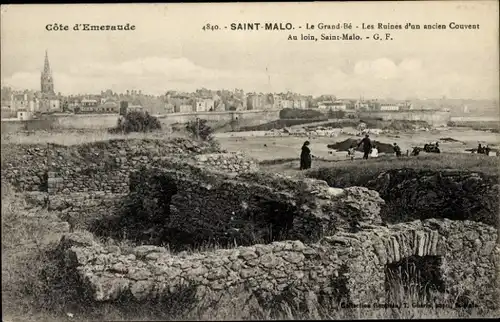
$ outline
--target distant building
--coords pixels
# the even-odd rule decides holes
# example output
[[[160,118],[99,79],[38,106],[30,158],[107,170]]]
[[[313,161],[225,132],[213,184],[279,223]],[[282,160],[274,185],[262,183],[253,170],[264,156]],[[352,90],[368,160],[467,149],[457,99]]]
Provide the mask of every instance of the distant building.
[[[247,106],[246,110],[261,110],[272,109],[275,104],[275,100],[273,94],[257,94],[253,93],[255,94],[249,94],[247,97]]]
[[[340,101],[334,101],[336,102],[328,101],[323,101],[318,103],[318,109],[327,110],[340,111],[344,111],[347,109],[347,105],[344,103]]]
[[[396,105],[381,105],[380,107],[380,111],[398,111],[400,110],[400,106]]]
[[[23,110],[28,108],[29,103],[28,99],[27,94],[13,94],[12,97],[11,108],[15,111],[22,109],[24,109]]]
[[[118,113],[119,109],[119,106],[117,102],[113,101],[105,101],[104,103],[98,106],[98,108],[101,112],[106,113]]]
[[[54,86],[54,81],[52,75],[52,70],[51,72],[47,50],[45,53],[44,68],[41,74],[41,91],[42,95],[50,96],[54,96],[55,95]]]
[[[294,102],[291,100],[285,99],[281,101],[281,106],[278,107],[280,108],[293,108],[294,106]]]
[[[25,109],[21,109],[17,111],[17,119],[20,120],[28,120],[33,119],[33,112],[29,111]]]
[[[80,103],[80,112],[85,113],[93,113],[98,112],[98,101],[95,99],[82,99]]]
[[[80,100],[75,98],[71,98],[68,102],[68,107],[69,109],[74,111],[75,109],[80,108],[81,104]]]
[[[216,103],[214,107],[214,111],[221,112],[225,111],[226,109],[225,103],[222,100],[217,102]]]
[[[177,105],[176,108],[175,112],[178,113],[192,113],[193,111],[193,106],[191,105],[183,104],[179,104],[181,105]]]
[[[61,110],[61,104],[59,99],[53,98],[42,98],[40,101],[40,111],[44,113],[56,112],[60,112]]]
[[[256,94],[249,94],[247,97],[247,109],[250,110],[258,110],[262,109],[262,105],[263,105],[260,97]]]
[[[332,104],[331,109],[334,111],[343,111],[347,110],[347,104],[341,101],[337,101]]]
[[[368,110],[369,108],[369,104],[366,102],[359,100],[355,102],[354,106],[355,110]]]
[[[46,50],[45,54],[44,67],[41,73],[41,95],[39,105],[39,110],[42,112],[58,112],[62,111],[60,99],[56,95],[54,87],[54,81],[48,57],[48,54]]]
[[[196,99],[195,102],[194,111],[197,112],[204,112],[209,111],[214,109],[214,100],[212,99]]]
[[[15,118],[17,115],[17,113],[13,111],[9,108],[1,108],[1,119],[8,119]]]
[[[300,98],[298,99],[293,100],[293,108],[302,109],[307,109],[308,105],[307,103],[308,103],[306,99]]]
[[[165,106],[165,113],[170,114],[170,113],[174,113],[175,112],[175,108],[174,104],[170,103],[166,103]]]
[[[127,109],[128,113],[129,112],[133,111],[140,112],[144,111],[144,109],[142,105],[129,105]]]

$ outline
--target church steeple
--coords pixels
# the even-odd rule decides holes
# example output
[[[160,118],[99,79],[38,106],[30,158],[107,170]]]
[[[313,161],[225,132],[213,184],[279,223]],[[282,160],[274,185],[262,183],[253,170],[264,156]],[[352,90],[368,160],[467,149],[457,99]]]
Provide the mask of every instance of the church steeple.
[[[45,54],[44,69],[44,73],[47,74],[51,74],[49,61],[48,57],[48,53],[46,49]]]
[[[42,71],[41,76],[41,90],[42,94],[55,94],[53,81],[52,74],[48,57],[48,53],[46,49],[45,53],[45,57],[43,73]]]

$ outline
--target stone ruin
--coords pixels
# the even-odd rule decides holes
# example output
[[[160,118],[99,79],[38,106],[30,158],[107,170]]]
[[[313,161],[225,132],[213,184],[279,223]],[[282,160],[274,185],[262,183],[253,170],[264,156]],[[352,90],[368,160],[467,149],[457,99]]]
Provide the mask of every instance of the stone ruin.
[[[116,237],[116,233],[125,232],[128,238],[139,239],[142,231],[150,235],[156,230],[171,247],[189,244],[193,246],[206,243],[211,240],[223,245],[235,244],[240,245],[250,245],[260,242],[267,243],[278,240],[301,240],[305,242],[316,242],[323,236],[332,235],[341,230],[353,231],[359,221],[376,225],[382,222],[379,215],[380,207],[384,202],[376,192],[362,187],[354,187],[343,189],[331,188],[323,181],[311,179],[298,180],[275,174],[253,172],[236,175],[207,171],[191,165],[174,162],[164,163],[163,168],[155,167],[147,167],[130,174],[130,192],[121,211],[97,224],[98,230]]]
[[[491,283],[495,276],[489,257],[495,245],[496,232],[494,228],[474,222],[461,222],[430,219],[402,224],[383,226],[367,225],[358,233],[340,232],[332,236],[327,236],[315,243],[304,243],[299,240],[287,240],[249,246],[194,253],[173,254],[163,247],[150,245],[140,246],[125,251],[117,247],[106,247],[88,235],[76,233],[65,236],[61,242],[61,253],[66,267],[77,273],[79,284],[84,286],[88,296],[95,301],[111,301],[126,297],[141,300],[177,296],[186,288],[192,289],[193,300],[202,301],[206,297],[236,296],[243,291],[258,298],[263,303],[270,303],[285,292],[292,292],[294,300],[305,301],[309,296],[321,301],[333,301],[351,305],[379,305],[390,304],[386,294],[387,272],[393,266],[415,256],[425,259],[438,258],[440,266],[433,267],[440,280],[435,285],[437,291],[446,289],[451,297],[464,294],[479,300],[484,304],[491,304],[494,295]]]
[[[296,179],[281,175],[261,172],[255,162],[241,154],[229,154],[198,146],[189,153],[166,153],[157,147],[165,144],[175,151],[179,145],[190,146],[187,142],[142,142],[135,148],[131,142],[114,142],[105,147],[89,149],[101,158],[88,163],[89,157],[80,153],[80,158],[46,162],[45,170],[32,164],[32,169],[10,167],[2,168],[19,189],[31,189],[30,202],[48,207],[69,222],[72,231],[63,237],[57,251],[68,280],[81,290],[83,297],[95,302],[120,302],[125,298],[136,301],[153,300],[185,296],[193,302],[231,300],[238,297],[255,297],[263,305],[289,300],[306,305],[312,301],[360,306],[393,304],[390,290],[394,277],[411,264],[431,287],[425,290],[428,297],[433,292],[433,303],[446,302],[448,297],[457,298],[466,303],[487,306],[493,305],[495,268],[492,257],[497,237],[497,230],[488,222],[434,218],[420,220],[412,218],[396,224],[388,222],[384,213],[385,202],[376,191],[363,187],[332,188],[325,181],[313,179]],[[13,173],[50,178],[48,172],[54,172],[60,186],[32,185],[22,175],[15,177]],[[102,241],[105,237],[135,243],[133,247],[112,245]],[[88,170],[103,174],[78,178],[78,174]],[[220,249],[192,251],[204,245],[216,245]],[[119,180],[109,182],[109,170],[120,176]],[[37,158],[24,158],[26,167]],[[400,280],[405,287],[416,281]],[[110,160],[122,158],[110,168]],[[382,185],[389,192],[386,179]],[[72,148],[61,148],[72,154]]]

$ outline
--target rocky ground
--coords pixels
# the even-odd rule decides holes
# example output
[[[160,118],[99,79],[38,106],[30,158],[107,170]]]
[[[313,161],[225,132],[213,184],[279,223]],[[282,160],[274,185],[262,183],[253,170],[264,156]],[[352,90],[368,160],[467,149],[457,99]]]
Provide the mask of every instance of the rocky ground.
[[[450,262],[449,270],[456,272],[461,268],[472,273],[448,275],[448,282],[460,280],[462,287],[477,286],[470,291],[485,291],[492,281],[490,253],[494,255],[494,217],[498,204],[497,162],[485,156],[436,156],[405,160],[371,160],[364,162],[323,162],[328,168],[317,168],[307,172],[288,172],[291,176],[269,172],[283,172],[283,164],[269,167],[258,173],[256,163],[242,154],[225,153],[205,154],[195,156],[190,167],[199,169],[189,173],[169,166],[169,171],[153,171],[155,178],[173,180],[178,191],[172,199],[173,210],[189,215],[176,214],[178,231],[194,226],[204,228],[204,222],[217,223],[217,227],[256,230],[250,226],[224,227],[225,223],[238,216],[241,209],[259,209],[265,199],[281,200],[283,204],[261,209],[263,213],[269,210],[297,209],[290,227],[295,233],[293,240],[275,240],[267,244],[215,250],[199,248],[179,253],[157,245],[143,246],[126,239],[97,237],[85,232],[68,233],[75,228],[67,219],[68,209],[78,216],[78,207],[91,201],[84,198],[76,203],[57,199],[47,203],[45,197],[38,194],[15,193],[2,182],[2,279],[5,305],[24,317],[35,316],[50,320],[59,320],[63,317],[121,319],[125,317],[153,318],[166,315],[157,309],[165,305],[170,308],[169,317],[194,318],[181,311],[181,306],[190,307],[195,319],[214,318],[328,317],[387,317],[424,317],[461,316],[465,311],[458,309],[435,311],[412,308],[398,311],[370,309],[363,311],[333,309],[324,304],[317,295],[303,290],[318,286],[332,292],[341,285],[346,286],[352,299],[363,298],[372,291],[356,288],[355,285],[370,285],[380,273],[371,264],[381,261],[381,257],[395,261],[411,254],[434,256],[459,253],[464,261]],[[384,206],[388,202],[401,205],[406,213],[415,214],[405,218],[402,223],[392,226]],[[155,209],[159,199],[138,181],[135,188],[145,193],[136,196],[147,209]],[[301,286],[306,306],[296,311],[296,303],[279,300],[276,296],[296,298]],[[430,219],[429,224],[415,223],[408,226],[404,222],[433,216],[445,208],[445,219]],[[230,289],[226,294],[195,306],[194,298]],[[122,307],[101,301],[120,298],[121,293],[135,300]],[[383,246],[373,254],[373,260],[364,260],[355,265],[351,257],[357,254],[364,259],[375,244]],[[159,293],[165,293],[164,303],[134,304],[136,300],[149,299]],[[308,227],[321,228],[324,235],[308,241]],[[285,286],[290,278],[302,282],[295,291]],[[262,306],[262,298],[273,303],[282,303],[279,308]],[[484,308],[467,313],[486,315],[495,313]],[[89,206],[113,209],[106,203],[97,203],[94,199]],[[327,285],[330,275],[338,277],[336,287]],[[179,141],[175,145],[187,150],[194,145]],[[428,231],[422,238],[417,231],[423,224]],[[256,297],[248,296],[248,286],[258,291]],[[82,286],[87,290],[85,297],[74,292]],[[446,167],[467,169],[468,171],[441,171]],[[207,180],[206,170],[215,170],[213,179]],[[209,213],[202,213],[199,209],[211,206]],[[470,221],[463,225],[449,218]],[[216,314],[210,307],[225,308]],[[474,257],[477,252],[488,253],[482,257]],[[273,145],[262,148],[272,153]],[[146,172],[138,176],[148,181]],[[327,182],[315,181],[306,177],[313,177]],[[220,203],[209,206],[212,199]],[[222,234],[227,230],[214,229]],[[214,219],[216,213],[224,214]],[[352,276],[346,280],[339,277]],[[463,233],[463,238],[454,238]]]

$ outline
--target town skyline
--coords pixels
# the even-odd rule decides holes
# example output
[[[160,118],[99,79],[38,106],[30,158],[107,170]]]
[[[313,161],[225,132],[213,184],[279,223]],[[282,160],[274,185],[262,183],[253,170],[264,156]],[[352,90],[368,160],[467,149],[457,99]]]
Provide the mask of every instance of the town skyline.
[[[397,3],[361,4],[380,8],[381,20],[401,20],[424,21],[424,11],[434,8],[427,20],[480,20],[482,29],[473,33],[465,31],[448,32],[440,36],[422,37],[414,33],[391,43],[327,43],[323,44],[291,43],[280,33],[225,33],[224,35],[201,31],[202,22],[215,19],[221,22],[275,19],[279,7],[275,4],[265,4],[266,10],[260,10],[256,3],[245,5],[245,11],[230,5],[215,4],[170,5],[71,5],[67,6],[45,5],[2,6],[2,59],[1,84],[17,90],[40,90],[40,74],[43,69],[43,57],[47,49],[49,57],[56,91],[68,95],[95,93],[108,89],[118,92],[134,89],[141,90],[146,94],[161,95],[170,90],[192,92],[199,88],[215,90],[239,88],[246,92],[279,93],[290,92],[316,96],[329,94],[347,98],[388,99],[487,99],[498,100],[498,19],[487,19],[498,15],[498,4],[491,1],[468,4],[467,10],[455,5],[443,3]],[[282,4],[293,21],[302,21],[300,13],[320,21],[337,21],[347,14],[360,21],[373,20],[369,14],[355,12],[357,4],[347,3],[330,4],[335,10],[326,14],[318,9],[318,3],[293,6]],[[80,23],[84,21],[92,23],[130,23],[138,26],[136,31],[121,33],[92,33],[48,32],[44,27],[47,22],[66,24]],[[190,21],[182,21],[187,12],[192,14]],[[172,31],[175,24],[181,31]]]

